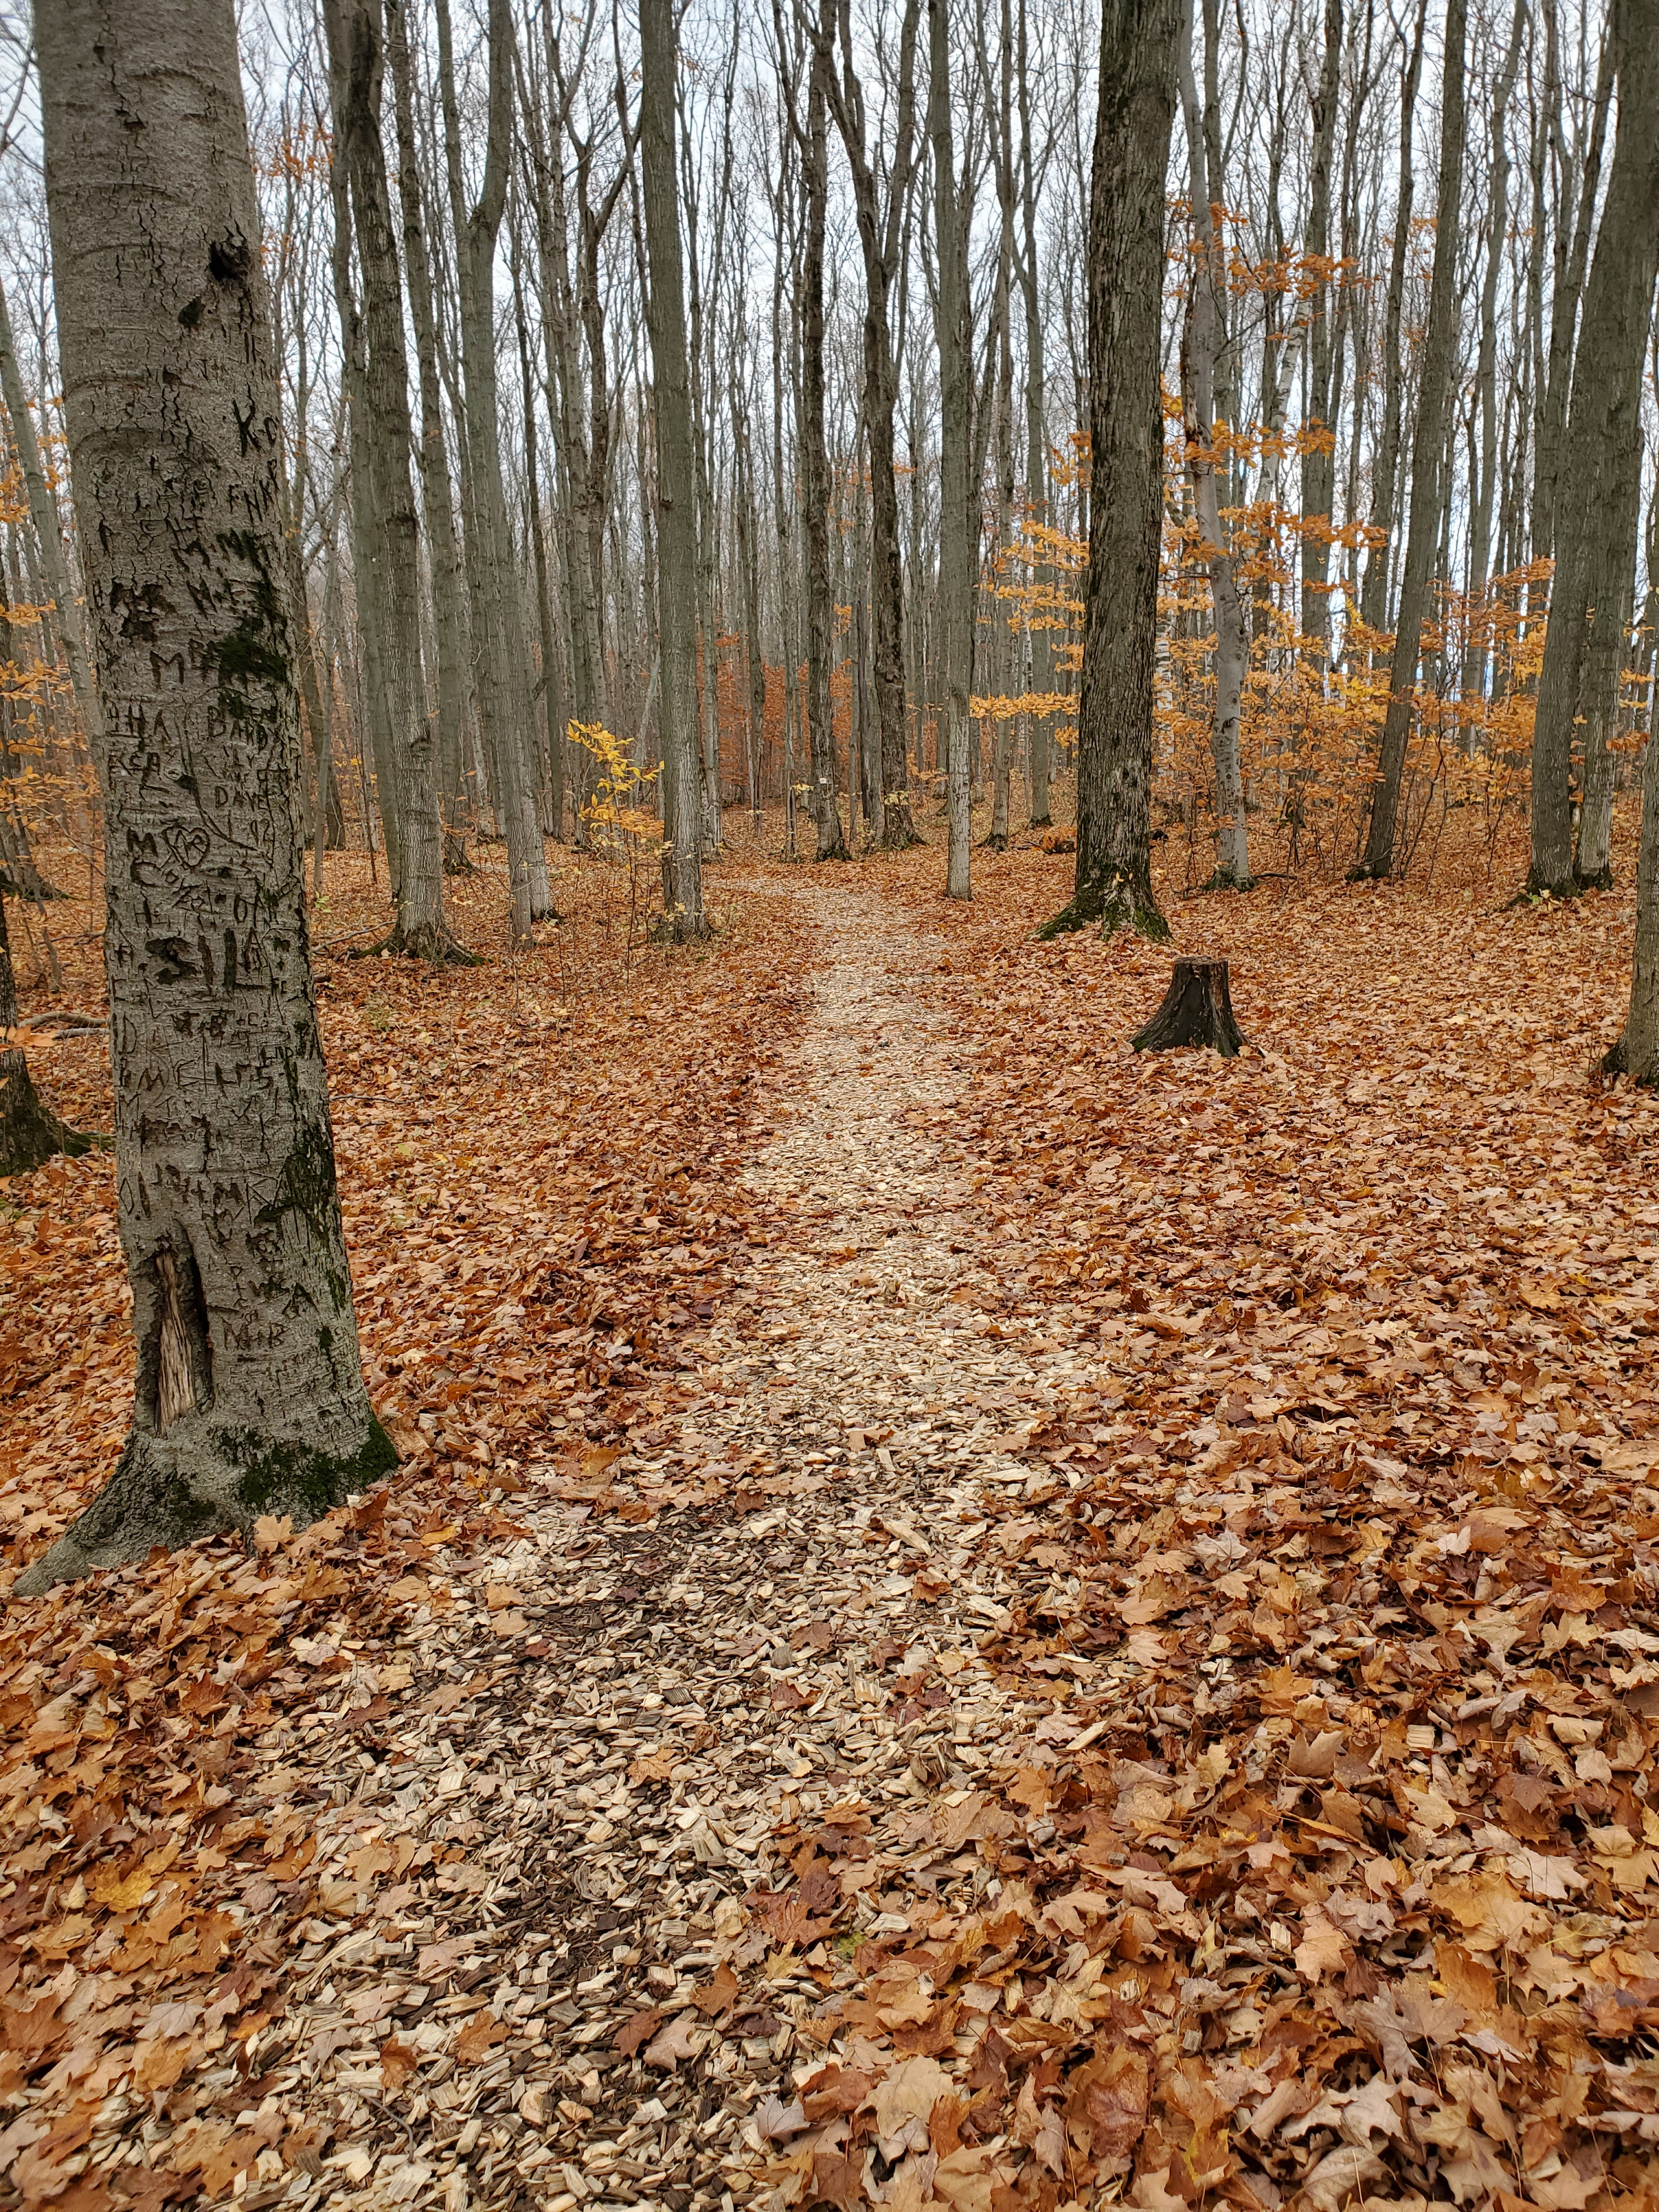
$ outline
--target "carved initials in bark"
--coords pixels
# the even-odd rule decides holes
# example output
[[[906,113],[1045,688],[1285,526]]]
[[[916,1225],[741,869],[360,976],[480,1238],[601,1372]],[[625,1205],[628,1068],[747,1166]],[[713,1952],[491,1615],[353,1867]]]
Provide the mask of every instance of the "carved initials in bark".
[[[1236,1056],[1244,1042],[1231,1006],[1228,962],[1218,959],[1182,958],[1175,963],[1168,991],[1156,1015],[1130,1040],[1134,1051],[1193,1046],[1217,1050],[1224,1057]]]
[[[133,1423],[117,1471],[77,1522],[15,1583],[19,1595],[221,1528],[246,1528],[264,1512],[308,1522],[396,1464],[363,1388],[339,1205],[303,896],[299,732],[286,589],[280,412],[262,270],[253,191],[231,0],[180,9],[169,0],[61,0],[40,15],[40,55],[47,191],[72,465],[106,737],[101,757],[119,1222],[133,1294],[137,1367]]]

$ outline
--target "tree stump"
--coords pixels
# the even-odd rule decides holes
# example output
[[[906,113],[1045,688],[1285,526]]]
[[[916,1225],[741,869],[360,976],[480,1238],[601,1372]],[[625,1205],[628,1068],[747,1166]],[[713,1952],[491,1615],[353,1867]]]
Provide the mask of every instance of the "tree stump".
[[[1191,1046],[1215,1050],[1225,1058],[1237,1055],[1244,1042],[1231,1006],[1228,963],[1221,958],[1178,958],[1174,963],[1170,986],[1158,1012],[1131,1039],[1133,1050],[1158,1050]]]

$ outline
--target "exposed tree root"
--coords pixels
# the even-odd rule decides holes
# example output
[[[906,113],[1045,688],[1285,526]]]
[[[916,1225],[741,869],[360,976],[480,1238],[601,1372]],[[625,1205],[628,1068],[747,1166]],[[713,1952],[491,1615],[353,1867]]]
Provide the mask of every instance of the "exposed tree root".
[[[483,957],[464,946],[441,924],[422,924],[406,933],[400,923],[384,939],[371,946],[353,948],[345,957],[353,959],[387,957],[406,957],[441,965],[471,967],[486,964]]]

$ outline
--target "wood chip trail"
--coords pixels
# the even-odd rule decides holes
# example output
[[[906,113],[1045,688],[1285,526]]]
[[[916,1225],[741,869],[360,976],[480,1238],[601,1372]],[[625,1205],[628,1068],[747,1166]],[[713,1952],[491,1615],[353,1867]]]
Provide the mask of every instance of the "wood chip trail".
[[[704,2015],[721,1969],[748,1982],[769,1948],[739,1903],[777,1868],[776,1826],[844,1803],[869,1807],[878,1832],[939,1793],[966,1792],[987,1760],[974,1720],[931,1691],[904,1721],[871,1657],[899,1672],[966,1666],[976,1638],[1006,1622],[1006,1577],[977,1559],[985,1494],[1037,1483],[1012,1455],[1025,1438],[976,1402],[1020,1397],[1040,1419],[1073,1358],[981,1336],[976,1301],[995,1271],[940,1146],[957,1092],[950,1046],[915,981],[933,966],[937,945],[866,895],[772,886],[811,907],[823,951],[811,1024],[776,1089],[773,1135],[747,1175],[769,1229],[736,1311],[708,1332],[710,1400],[679,1451],[750,1470],[737,1499],[632,1527],[532,1487],[517,1505],[532,1534],[507,1554],[470,1562],[471,1597],[443,1618],[450,1669],[474,1696],[398,1735],[398,1806],[459,1850],[442,1920],[391,1944],[360,1936],[316,1969],[308,2008],[289,2021],[335,2148],[291,2203],[406,2202],[701,2207],[745,2202],[763,2142],[753,2120],[802,2053],[798,2024],[829,1980],[823,1948],[714,2024]],[[416,2091],[401,2150],[368,2069],[401,2008]],[[857,1896],[856,1919],[875,1934],[902,1928],[905,1899],[872,1887]],[[416,2055],[450,2041],[453,2011],[469,2014],[482,2072]]]

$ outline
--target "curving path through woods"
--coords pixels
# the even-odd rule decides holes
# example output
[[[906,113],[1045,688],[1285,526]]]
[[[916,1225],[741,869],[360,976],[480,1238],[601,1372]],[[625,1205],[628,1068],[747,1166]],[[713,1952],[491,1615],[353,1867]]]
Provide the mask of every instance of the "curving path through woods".
[[[532,1533],[508,1554],[472,1560],[471,1594],[439,1623],[457,1705],[398,1730],[403,1809],[455,1850],[428,1922],[315,1984],[292,2032],[312,2058],[311,2110],[331,2122],[336,2149],[283,2201],[515,2205],[732,2206],[754,2196],[769,2096],[788,2089],[808,2010],[851,1972],[820,1944],[767,1978],[774,1939],[744,1896],[784,1882],[796,1827],[839,1805],[861,1805],[886,1875],[846,1873],[860,1923],[882,1933],[901,1927],[940,1877],[923,1865],[885,1891],[921,1803],[968,1794],[1018,1717],[975,1657],[975,1639],[1006,1620],[1006,1575],[981,1557],[986,1493],[1038,1483],[1012,1455],[1079,1368],[1073,1353],[986,1333],[980,1300],[994,1285],[994,1251],[950,1152],[957,1082],[951,1039],[923,985],[940,945],[871,896],[810,881],[750,890],[805,903],[822,947],[811,1020],[762,1116],[775,1131],[748,1172],[769,1243],[752,1255],[745,1294],[708,1334],[709,1403],[678,1442],[678,1465],[719,1462],[746,1470],[736,1498],[631,1525],[536,1486],[516,1504]],[[616,1468],[663,1480],[678,1455]],[[465,2015],[459,2063],[429,2054],[453,2043],[456,2013]]]

